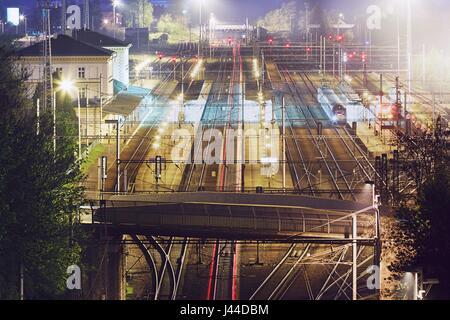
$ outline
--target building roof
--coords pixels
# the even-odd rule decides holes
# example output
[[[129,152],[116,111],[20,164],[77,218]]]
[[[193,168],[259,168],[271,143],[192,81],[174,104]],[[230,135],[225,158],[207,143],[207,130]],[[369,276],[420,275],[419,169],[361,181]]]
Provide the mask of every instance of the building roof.
[[[58,37],[52,38],[51,42],[52,50],[52,56],[108,56],[106,57],[112,56],[115,52],[102,48],[100,48],[65,35],[58,35]],[[20,56],[28,57],[43,56],[43,42],[39,42],[35,44],[20,50],[16,53]]]
[[[111,103],[106,106],[104,106],[103,111],[107,113],[115,114],[124,116],[128,116],[139,106],[143,99],[143,97],[130,94],[126,92],[120,92]]]
[[[94,31],[80,29],[82,30],[73,30],[73,38],[78,40],[95,46],[102,47],[127,47],[131,46],[131,44],[108,36]]]
[[[350,24],[346,23],[343,19],[340,18],[337,23],[332,25],[332,28],[337,29],[350,29],[354,28],[355,25],[354,24]]]

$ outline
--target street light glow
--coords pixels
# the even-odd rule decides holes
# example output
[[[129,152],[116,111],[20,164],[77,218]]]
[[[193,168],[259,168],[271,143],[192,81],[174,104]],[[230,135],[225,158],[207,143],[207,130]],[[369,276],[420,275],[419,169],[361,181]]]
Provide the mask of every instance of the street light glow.
[[[73,81],[69,80],[64,80],[60,82],[59,87],[60,90],[65,92],[69,92],[75,89],[75,86]]]

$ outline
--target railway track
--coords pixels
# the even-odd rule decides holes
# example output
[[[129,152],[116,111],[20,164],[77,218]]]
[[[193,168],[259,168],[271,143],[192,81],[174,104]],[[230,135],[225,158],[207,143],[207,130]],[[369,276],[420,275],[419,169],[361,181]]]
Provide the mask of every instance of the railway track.
[[[214,138],[212,129],[221,129],[221,121],[226,115],[223,111],[223,101],[230,93],[227,89],[228,76],[231,71],[230,64],[224,52],[219,61],[219,71],[213,85],[212,92],[208,97],[206,103],[201,119],[201,126],[197,129],[197,133],[203,137],[203,132],[208,131],[209,135],[203,138],[204,142],[198,145],[192,145],[191,155],[196,159],[202,158],[205,145],[206,144],[205,154],[210,154],[211,143]],[[235,244],[228,242],[223,243],[216,241],[213,246],[212,251],[212,259],[210,265],[210,272],[208,280],[207,299],[212,300],[219,299],[227,295],[231,288],[225,285],[230,275],[234,270]],[[185,165],[184,172],[182,181],[179,187],[180,192],[195,191],[211,189],[216,190],[217,179],[217,175],[213,175],[212,172],[219,172],[219,164],[209,164],[206,160],[199,163],[196,162]],[[228,267],[223,268],[224,264],[232,267]]]
[[[335,135],[341,138],[337,140],[341,143],[341,147],[343,146],[348,152],[354,160],[356,164],[360,169],[363,175],[365,180],[372,180],[376,172],[374,167],[371,162],[367,156],[363,151],[360,146],[356,141],[349,132],[345,126],[339,127],[332,126],[329,131],[330,131],[330,135]],[[304,73],[299,75],[307,86],[310,93],[314,97],[317,93],[317,89],[312,80],[308,76],[308,75]],[[351,145],[346,141],[350,141],[352,145]],[[346,163],[344,158],[342,161]]]
[[[282,258],[275,266],[270,274],[264,279],[262,283],[255,291],[249,299],[250,300],[281,300],[295,281],[300,271],[300,262],[304,259],[311,247],[311,244],[301,245],[303,244],[291,244],[285,255]],[[301,250],[300,254],[298,254],[298,250]]]
[[[313,130],[317,130],[318,122],[308,103],[304,98],[290,72],[286,69],[280,71],[281,76],[284,80],[290,93],[289,97],[294,103],[293,108],[301,119],[304,119],[304,125],[306,125],[306,129],[312,143],[328,173],[332,183],[340,199],[345,199],[345,193],[341,191],[342,187],[346,189],[354,200],[357,200],[350,185],[329,144],[326,139],[320,139],[317,134],[315,134]],[[331,157],[331,161],[327,161],[327,155]],[[298,184],[298,182],[294,180],[294,184]],[[313,101],[314,105],[318,102]],[[289,118],[289,114],[288,112],[287,118]],[[325,152],[321,149],[324,148]]]
[[[213,137],[213,129],[219,128],[220,123],[217,122],[223,117],[221,100],[226,96],[226,90],[227,76],[230,69],[224,54],[220,59],[219,71],[215,82],[213,85],[212,92],[208,97],[201,119],[201,124],[197,130],[196,136],[203,136],[203,142],[192,146],[191,154],[194,160],[197,159],[203,159],[204,154],[210,155],[210,148]],[[217,172],[218,164],[209,165],[205,160],[200,163],[195,162],[186,165],[183,176],[183,179],[178,190],[183,192],[188,191],[193,191],[206,190],[211,188],[211,186],[206,186],[206,178],[208,171],[213,171]],[[209,134],[205,142],[203,132],[207,131]],[[209,180],[208,184],[211,184]],[[214,186],[214,192],[216,189]]]
[[[180,240],[173,241],[174,239],[170,238],[166,247],[160,244],[158,240],[152,237],[147,237],[147,241],[156,249],[160,256],[161,266],[159,271],[149,247],[145,245],[143,240],[137,236],[133,236],[133,239],[142,251],[151,270],[153,275],[154,291],[153,299],[157,300],[163,297],[174,301],[177,297],[179,286],[187,253],[187,249],[189,241],[187,238],[181,240],[182,244],[178,245],[174,243]],[[153,119],[150,126],[145,128],[143,134],[139,137],[141,140],[123,169],[123,172],[127,171],[129,182],[132,187],[129,191],[133,192],[134,187],[138,173],[143,161],[146,160],[152,144],[150,142],[156,126],[162,122],[166,114],[162,113],[159,118]],[[167,97],[163,96],[164,88],[171,80],[173,74],[169,73],[155,91],[158,95],[155,100],[155,104],[161,105],[167,102]],[[171,261],[171,256],[175,247],[179,247],[179,254],[175,261]],[[190,74],[189,69],[184,76],[183,82]],[[169,285],[164,285],[168,282],[163,280],[167,278]],[[143,120],[144,123],[149,114]],[[163,243],[168,241],[162,239]],[[188,86],[192,85],[192,80]]]
[[[208,300],[236,300],[238,295],[237,290],[237,282],[238,254],[239,247],[235,241],[226,241],[223,243],[218,241],[215,246],[210,272],[210,280],[208,284]],[[227,122],[224,129],[224,133],[222,155],[224,162],[220,164],[219,190],[222,192],[227,191],[227,177],[231,176],[228,172],[233,172],[233,166],[241,166],[241,164],[235,164],[231,165],[227,164],[227,152],[231,152],[227,149],[227,141],[228,129],[231,129],[235,120],[240,124],[240,118],[239,101],[236,101],[235,93],[236,87],[240,85],[243,80],[242,75],[242,58],[240,54],[240,46],[233,47],[233,65],[228,92],[228,103]],[[235,191],[241,186],[235,186],[231,189]],[[235,153],[237,148],[230,151]],[[237,116],[237,119],[232,118]]]

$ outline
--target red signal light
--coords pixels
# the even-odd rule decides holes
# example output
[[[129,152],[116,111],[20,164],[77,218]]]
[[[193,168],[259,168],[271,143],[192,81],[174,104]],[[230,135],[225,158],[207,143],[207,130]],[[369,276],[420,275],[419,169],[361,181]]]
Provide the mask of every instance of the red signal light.
[[[337,41],[339,42],[343,41],[344,37],[342,35],[338,35],[336,38]]]
[[[364,52],[361,56],[362,61],[365,62],[366,62],[366,59],[367,57],[365,53]]]

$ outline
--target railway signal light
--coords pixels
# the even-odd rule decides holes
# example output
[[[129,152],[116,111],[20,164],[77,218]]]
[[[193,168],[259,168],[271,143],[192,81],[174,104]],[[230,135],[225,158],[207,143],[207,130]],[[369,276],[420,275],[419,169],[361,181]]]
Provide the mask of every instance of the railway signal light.
[[[269,45],[272,45],[273,44],[273,40],[274,39],[270,38],[268,40]]]
[[[107,170],[108,166],[107,162],[107,158],[106,156],[102,156],[101,159],[101,179],[107,179]]]
[[[348,60],[348,54],[345,52],[344,51],[342,58],[342,59],[345,64]]]
[[[344,39],[345,38],[341,35],[337,35],[336,40],[338,42],[342,42]]]
[[[156,156],[155,161],[155,179],[157,183],[161,178],[162,176],[162,156]]]
[[[232,38],[230,37],[228,37],[228,45],[231,45],[232,43]]]

